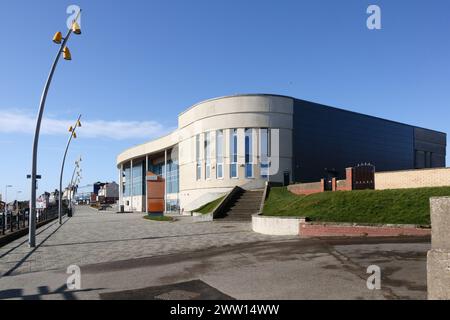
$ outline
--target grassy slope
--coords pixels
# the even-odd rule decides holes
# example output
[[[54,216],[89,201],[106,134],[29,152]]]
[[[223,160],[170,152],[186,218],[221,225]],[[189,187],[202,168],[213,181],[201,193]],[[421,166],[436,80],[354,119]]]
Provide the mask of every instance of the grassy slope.
[[[226,196],[223,196],[219,198],[204,205],[196,209],[192,211],[194,212],[198,212],[204,214],[210,213],[223,199]]]
[[[438,187],[436,188],[402,189],[392,190],[371,190],[340,192],[328,192],[304,196],[298,196],[291,193],[285,188],[272,188],[264,208],[264,215],[283,216],[299,216],[306,217],[316,221],[339,222],[380,223],[425,224],[430,225],[429,198],[433,196],[450,196],[450,187]]]
[[[148,220],[165,222],[166,221],[171,221],[175,220],[171,217],[165,216],[151,216],[147,215],[143,217],[143,218]]]

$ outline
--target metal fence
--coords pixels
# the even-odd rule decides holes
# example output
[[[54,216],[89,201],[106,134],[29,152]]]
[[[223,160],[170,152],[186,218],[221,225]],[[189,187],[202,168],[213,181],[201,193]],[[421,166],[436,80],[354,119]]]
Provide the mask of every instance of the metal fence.
[[[365,163],[363,164],[359,164],[355,167],[353,167],[352,182],[353,185],[352,188],[354,190],[375,189],[375,166],[369,163]]]
[[[0,235],[4,235],[28,228],[29,224],[29,209],[24,209],[17,212],[6,211],[0,213]],[[36,224],[46,221],[54,219],[58,217],[58,210],[57,206],[53,206],[46,209],[37,210],[36,220]],[[62,214],[64,214],[68,211],[65,207]]]

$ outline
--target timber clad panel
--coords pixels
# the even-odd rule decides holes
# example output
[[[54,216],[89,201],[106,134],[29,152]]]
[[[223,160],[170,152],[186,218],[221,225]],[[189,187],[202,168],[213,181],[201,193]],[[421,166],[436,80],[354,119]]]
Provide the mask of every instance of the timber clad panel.
[[[164,212],[164,199],[165,183],[164,179],[156,175],[151,172],[147,172],[147,190],[148,212],[151,213],[157,213]]]

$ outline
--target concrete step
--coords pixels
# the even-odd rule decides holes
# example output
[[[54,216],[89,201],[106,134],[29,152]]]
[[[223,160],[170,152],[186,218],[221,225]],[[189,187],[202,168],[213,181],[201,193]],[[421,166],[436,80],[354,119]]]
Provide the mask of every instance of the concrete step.
[[[246,191],[241,194],[234,202],[230,207],[226,215],[225,219],[228,221],[251,221],[252,215],[257,213],[259,210],[263,194],[263,190],[259,190],[255,191]]]
[[[243,218],[248,219],[253,219],[251,218],[253,214],[239,215],[235,214],[231,214],[226,217],[228,218],[237,218],[242,219],[240,218],[245,219]]]
[[[259,206],[242,205],[238,206],[232,206],[229,210],[237,209],[238,210],[251,210],[249,211],[259,210]]]
[[[255,203],[259,204],[261,202],[261,198],[256,198],[258,199],[239,199],[234,202],[236,203]]]
[[[227,213],[229,216],[232,215],[251,215],[256,213],[259,212],[255,210],[253,211],[247,211],[249,210],[243,211],[232,210]]]
[[[240,196],[243,197],[262,197],[263,193],[244,193]]]
[[[262,198],[262,195],[261,197],[257,197],[251,196],[253,197],[240,197],[235,200],[242,200],[255,201],[259,200],[259,202]]]
[[[226,219],[230,221],[249,221],[250,223],[251,219],[251,216],[247,217],[227,217]]]
[[[260,201],[246,201],[240,200],[238,201],[237,201],[232,205],[237,206],[254,206],[258,207],[260,205]]]

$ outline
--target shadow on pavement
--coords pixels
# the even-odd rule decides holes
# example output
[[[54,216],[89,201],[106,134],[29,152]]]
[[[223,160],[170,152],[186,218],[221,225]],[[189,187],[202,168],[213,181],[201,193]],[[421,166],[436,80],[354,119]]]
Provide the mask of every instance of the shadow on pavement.
[[[150,287],[138,289],[106,293],[102,293],[99,295],[102,300],[235,300],[230,296],[226,295],[215,288],[200,280],[193,280],[191,281],[183,282],[167,285]]]
[[[27,260],[37,249],[41,246],[54,234],[69,220],[67,219],[53,231],[47,236],[37,245],[32,249],[19,261],[10,269],[2,275],[0,277],[9,276]]]
[[[11,289],[0,291],[0,299],[15,299],[19,298],[23,300],[41,300],[42,297],[48,295],[54,295],[58,294],[63,296],[64,300],[78,300],[73,293],[83,292],[87,292],[91,291],[102,290],[101,288],[93,289],[68,290],[66,285],[62,285],[62,286],[53,291],[52,291],[46,286],[41,286],[37,288],[38,293],[29,295],[23,295],[23,289]]]

